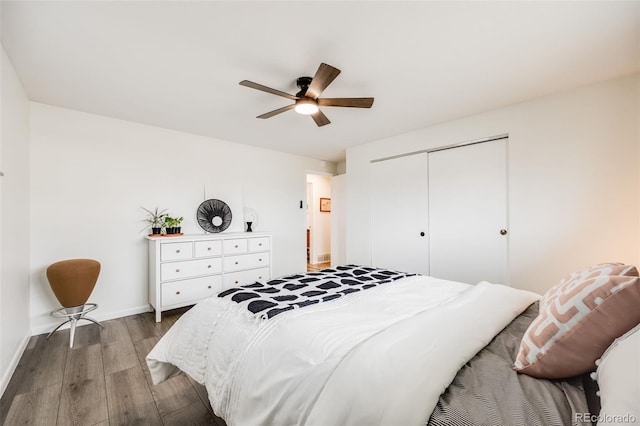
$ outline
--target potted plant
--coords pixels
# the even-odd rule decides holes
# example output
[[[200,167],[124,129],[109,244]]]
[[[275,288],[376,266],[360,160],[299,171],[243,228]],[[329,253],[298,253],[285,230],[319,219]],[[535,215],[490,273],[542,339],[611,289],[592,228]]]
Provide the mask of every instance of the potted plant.
[[[169,216],[165,216],[164,219],[164,225],[166,234],[174,234],[176,233],[175,229],[176,223],[176,219]]]
[[[177,234],[181,233],[181,222],[183,221],[183,217],[176,217],[178,218],[174,218],[174,225],[175,233]]]
[[[165,217],[167,217],[166,210],[160,210],[156,207],[154,210],[150,210],[143,207],[141,208],[147,213],[147,217],[144,220],[152,230],[152,235],[156,235],[161,233],[161,229],[165,222]],[[143,228],[147,230],[147,227]]]

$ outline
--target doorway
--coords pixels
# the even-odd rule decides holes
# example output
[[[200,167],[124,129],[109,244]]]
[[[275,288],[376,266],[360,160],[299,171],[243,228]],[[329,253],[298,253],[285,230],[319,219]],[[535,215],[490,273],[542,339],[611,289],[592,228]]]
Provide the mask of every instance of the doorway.
[[[330,267],[331,263],[331,175],[307,174],[307,196],[306,243],[307,271],[314,271]]]

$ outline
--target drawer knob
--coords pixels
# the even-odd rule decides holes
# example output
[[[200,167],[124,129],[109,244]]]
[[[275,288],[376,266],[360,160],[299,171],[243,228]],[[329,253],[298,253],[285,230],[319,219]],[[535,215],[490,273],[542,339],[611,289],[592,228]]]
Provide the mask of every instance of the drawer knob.
[[[235,284],[238,284],[240,282],[237,280],[236,279]]]
[[[262,245],[262,243],[259,243],[258,246],[261,247]]]
[[[210,289],[213,287],[210,285],[207,287]]]
[[[210,268],[213,266],[211,265],[206,266],[209,268]]]
[[[235,265],[238,265],[240,263],[237,261],[235,261]]]
[[[179,271],[180,273],[180,269],[176,269],[177,274]]]
[[[213,249],[210,247],[208,247],[207,250],[210,251]]]
[[[239,246],[237,244],[233,247],[238,248]]]
[[[180,253],[180,250],[178,249],[177,248],[176,253]]]
[[[261,260],[263,259],[259,258],[259,262],[263,261]]]
[[[176,295],[179,295],[180,293],[180,291],[176,291]]]

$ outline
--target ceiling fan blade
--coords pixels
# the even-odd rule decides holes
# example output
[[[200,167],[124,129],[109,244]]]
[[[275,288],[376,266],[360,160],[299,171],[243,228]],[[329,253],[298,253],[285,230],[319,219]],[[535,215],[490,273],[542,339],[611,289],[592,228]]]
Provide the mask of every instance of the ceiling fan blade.
[[[243,86],[251,88],[269,93],[287,98],[293,100],[300,99],[297,97],[292,95],[266,86],[253,82],[246,80],[242,80],[239,84]]]
[[[308,88],[306,92],[306,96],[311,98],[316,99],[340,73],[340,70],[325,63],[321,63]]]
[[[375,98],[367,97],[365,98],[322,98],[317,100],[319,106],[345,107],[364,108],[371,108]]]
[[[292,109],[296,106],[293,104],[266,113],[258,116],[255,118],[259,118],[264,119],[269,118]]]
[[[311,114],[311,116],[319,128],[323,126],[331,123],[330,121],[322,111],[318,110],[315,114]]]

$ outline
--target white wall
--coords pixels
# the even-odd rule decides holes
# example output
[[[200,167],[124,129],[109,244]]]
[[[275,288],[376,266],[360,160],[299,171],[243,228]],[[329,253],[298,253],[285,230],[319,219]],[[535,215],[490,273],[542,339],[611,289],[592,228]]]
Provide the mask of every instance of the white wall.
[[[369,160],[507,133],[509,137],[510,282],[515,287],[543,292],[573,270],[604,261],[617,261],[640,264],[639,234],[640,230],[640,164],[638,119],[640,75],[635,75],[561,93],[355,147],[347,150],[347,258],[348,262],[368,264],[370,260],[369,217]]]
[[[34,333],[43,333],[54,323],[48,313],[59,306],[44,275],[47,265],[59,260],[78,257],[92,257],[102,262],[102,272],[90,300],[100,305],[93,316],[100,320],[144,311],[147,307],[147,247],[141,220],[144,216],[141,206],[166,208],[174,215],[183,216],[182,231],[186,233],[203,233],[195,221],[196,208],[204,200],[203,188],[206,184],[207,197],[233,201],[256,210],[259,219],[254,231],[273,231],[273,270],[275,275],[297,272],[305,269],[305,210],[300,208],[300,201],[305,199],[307,171],[332,172],[333,164],[322,167],[320,161],[282,153],[36,103],[31,103],[31,110],[31,289],[31,325]],[[242,227],[242,208],[232,209],[234,222]]]
[[[347,174],[342,174],[331,177],[331,195],[332,201],[331,224],[331,265],[336,266],[346,264],[346,188]]]
[[[636,137],[639,142],[638,143],[640,146],[640,107],[638,107],[636,111],[636,123],[637,127],[636,132]],[[640,100],[640,82],[636,86],[636,99]],[[638,251],[640,254],[640,225],[638,228],[638,237],[637,239]],[[640,204],[640,171],[638,174],[639,183],[638,186],[638,204]],[[640,164],[640,147],[638,150],[638,164]],[[640,259],[638,262],[640,263]]]
[[[311,228],[311,243],[310,252],[311,256],[310,263],[320,263],[319,256],[331,253],[331,212],[320,212],[320,198],[331,198],[331,176],[327,175],[308,174],[307,177],[307,182],[311,184],[313,189],[312,202],[309,207],[310,208]]]
[[[29,101],[15,72],[4,50],[1,48],[0,121],[0,169],[4,174],[0,180],[0,394],[3,393],[18,362],[30,335],[29,322],[29,199]]]

